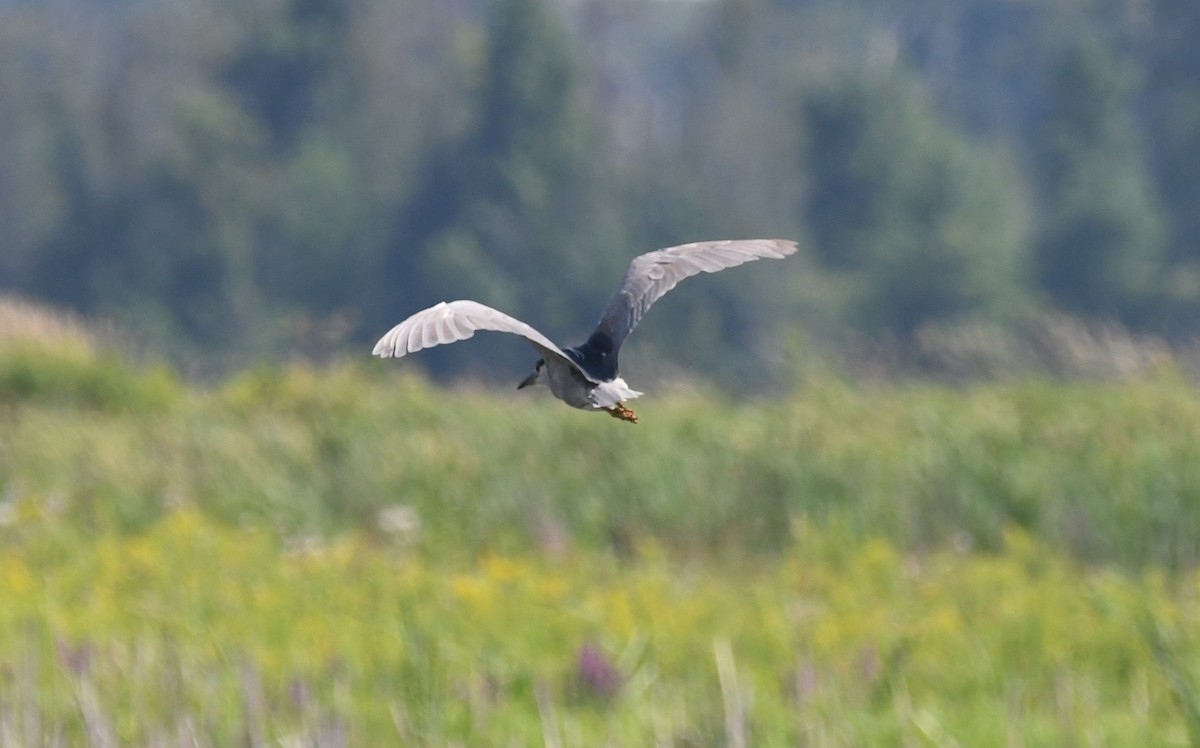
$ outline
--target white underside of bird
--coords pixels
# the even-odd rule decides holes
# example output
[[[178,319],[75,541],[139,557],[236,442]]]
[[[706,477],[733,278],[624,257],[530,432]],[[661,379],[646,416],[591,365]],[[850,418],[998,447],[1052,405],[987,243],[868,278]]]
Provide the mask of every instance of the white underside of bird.
[[[610,410],[623,402],[637,398],[644,394],[629,387],[623,378],[618,376],[609,381],[589,382],[580,380],[578,374],[569,367],[545,365],[542,369],[546,374],[530,384],[545,384],[557,398],[576,408],[596,410]]]
[[[374,356],[397,358],[429,347],[469,339],[479,329],[522,335],[541,355],[532,373],[517,388],[538,384],[547,386],[555,397],[576,408],[608,412],[619,419],[635,423],[638,417],[623,404],[644,394],[631,388],[618,373],[617,357],[621,344],[651,305],[683,279],[701,272],[710,273],[762,258],[781,259],[796,252],[796,243],[788,240],[727,240],[681,245],[640,255],[632,261],[591,336],[579,346],[561,348],[528,324],[478,302],[466,300],[443,302],[414,314],[387,332],[374,347]]]
[[[623,378],[618,377],[610,382],[599,383],[589,394],[589,400],[593,409],[607,409],[624,402],[642,396],[643,392],[634,390],[629,387]]]

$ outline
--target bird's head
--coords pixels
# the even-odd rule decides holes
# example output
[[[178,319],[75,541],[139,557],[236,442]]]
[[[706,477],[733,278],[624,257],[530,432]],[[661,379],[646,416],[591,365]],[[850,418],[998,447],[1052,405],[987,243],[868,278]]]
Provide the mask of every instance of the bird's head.
[[[526,387],[538,384],[545,384],[547,369],[546,364],[544,359],[539,359],[535,365],[534,371],[528,376],[518,385],[517,389],[522,389]]]

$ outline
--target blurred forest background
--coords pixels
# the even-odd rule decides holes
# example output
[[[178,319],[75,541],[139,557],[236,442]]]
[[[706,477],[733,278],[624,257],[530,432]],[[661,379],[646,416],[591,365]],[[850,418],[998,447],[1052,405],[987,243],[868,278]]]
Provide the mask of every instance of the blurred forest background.
[[[285,358],[360,349],[409,313],[444,298],[476,298],[530,321],[556,339],[582,339],[631,255],[709,237],[795,237],[805,247],[801,259],[729,273],[664,305],[634,340],[674,366],[752,384],[790,351],[843,349],[853,340],[885,341],[900,351],[936,340],[988,339],[974,351],[1013,351],[1053,318],[1108,324],[1170,342],[1194,340],[1200,314],[1200,6],[1191,0],[448,0],[433,2],[312,0],[0,0],[0,288],[105,318],[190,370],[225,372],[258,357]],[[523,370],[527,350],[484,339],[472,351],[437,351],[421,363],[462,374],[493,358]],[[737,356],[710,344],[722,336]]]

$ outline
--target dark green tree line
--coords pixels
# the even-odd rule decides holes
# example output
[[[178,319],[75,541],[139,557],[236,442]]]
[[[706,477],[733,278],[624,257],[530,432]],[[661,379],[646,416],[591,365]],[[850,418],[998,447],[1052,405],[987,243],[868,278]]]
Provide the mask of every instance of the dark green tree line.
[[[1081,314],[1136,323],[1158,303],[1165,271],[1161,218],[1147,176],[1143,151],[1133,119],[1127,69],[1121,68],[1121,60],[1095,42],[1074,42],[1056,57],[1047,75],[1045,104],[1036,122],[1033,154],[1037,191],[1044,212],[1034,247],[1036,277],[1041,288],[1066,310]]]
[[[1023,263],[1023,208],[1014,176],[995,153],[973,145],[938,121],[919,86],[887,76],[837,81],[808,97],[803,107],[802,126],[809,137],[805,169],[811,181],[804,214],[814,241],[814,251],[825,266],[850,278],[855,287],[857,321],[869,330],[910,334],[922,324],[967,315],[996,316],[1018,301]]]
[[[444,298],[477,297],[566,338],[585,332],[631,254],[676,242],[748,234],[800,237],[804,256],[781,267],[686,286],[631,343],[656,347],[661,358],[726,379],[744,379],[728,362],[762,360],[780,338],[811,330],[835,343],[849,329],[906,338],[927,325],[1053,309],[1191,336],[1200,302],[1199,58],[1193,45],[1200,12],[1181,0],[1147,2],[860,0],[850,3],[761,0],[645,4],[618,0],[466,0],[450,3],[324,0],[200,0],[171,6],[125,0],[65,0],[49,5],[0,0],[0,287],[105,316],[185,358],[226,363],[335,345],[336,336],[305,341],[322,319],[338,318],[357,351],[408,311]],[[498,358],[516,363],[525,351],[482,337],[479,347],[428,359],[434,367]],[[739,356],[721,356],[708,342],[718,337],[739,347]]]

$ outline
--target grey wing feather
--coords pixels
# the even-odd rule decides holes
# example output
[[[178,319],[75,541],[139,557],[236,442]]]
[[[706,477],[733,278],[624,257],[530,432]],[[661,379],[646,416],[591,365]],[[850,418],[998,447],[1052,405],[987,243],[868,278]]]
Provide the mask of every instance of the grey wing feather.
[[[726,240],[692,243],[659,250],[640,255],[632,261],[616,291],[610,299],[597,327],[597,332],[605,333],[611,338],[614,351],[619,348],[623,341],[636,326],[649,307],[684,279],[702,272],[711,273],[762,258],[782,259],[796,252],[796,242],[788,240]]]
[[[531,326],[499,311],[477,302],[466,300],[443,302],[414,314],[388,331],[375,345],[373,354],[384,358],[399,357],[441,344],[446,344],[468,339],[478,330],[486,330],[511,333],[524,337],[544,356],[557,356],[578,369],[577,365],[555,344]]]

